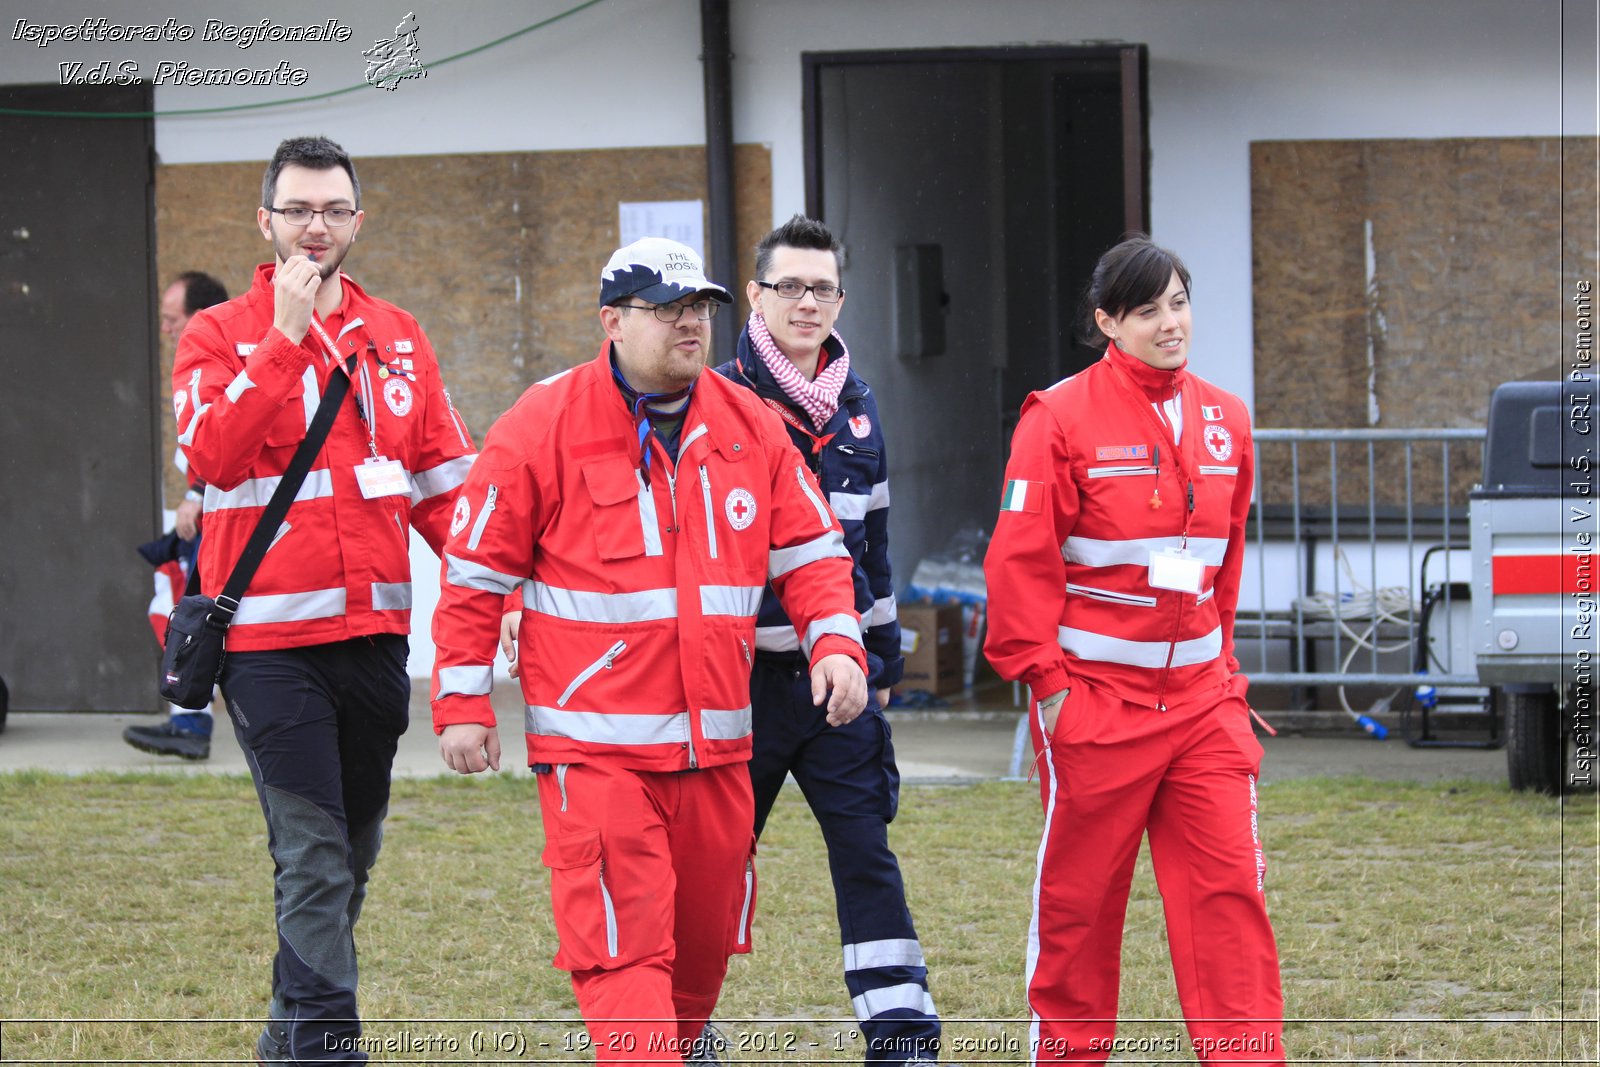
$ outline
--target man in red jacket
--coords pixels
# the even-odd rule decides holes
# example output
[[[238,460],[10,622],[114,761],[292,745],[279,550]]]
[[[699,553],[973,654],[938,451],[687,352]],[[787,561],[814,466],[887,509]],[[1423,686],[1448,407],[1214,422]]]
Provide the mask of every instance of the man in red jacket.
[[[757,613],[768,580],[793,621],[809,670],[813,700],[836,726],[854,719],[866,703],[865,659],[849,554],[837,521],[780,422],[752,393],[705,369],[711,315],[732,296],[705,278],[698,255],[676,242],[648,237],[615,252],[602,275],[599,315],[607,336],[596,359],[536,384],[495,424],[456,504],[433,631],[437,648],[433,709],[445,763],[464,774],[500,765],[489,692],[504,598],[521,588],[517,667],[526,706],[527,757],[537,776],[559,945],[554,964],[568,971],[599,1060],[677,1060],[692,1054],[718,998],[741,913],[754,903],[750,680]]]
[[[230,630],[221,689],[257,787],[274,860],[278,943],[268,1024],[256,1044],[261,1063],[365,1062],[357,1016],[357,966],[352,932],[378,852],[398,737],[407,727],[410,682],[406,668],[411,599],[408,525],[442,550],[453,499],[474,459],[472,441],[448,399],[427,337],[406,311],[371,296],[338,270],[363,222],[356,169],[340,147],[322,137],[283,141],[265,171],[257,226],[275,251],[275,263],[260,266],[248,293],[195,315],[180,339],[174,370],[174,409],[190,468],[206,482],[202,591],[219,594],[337,373],[353,379],[332,428],[241,602]]]

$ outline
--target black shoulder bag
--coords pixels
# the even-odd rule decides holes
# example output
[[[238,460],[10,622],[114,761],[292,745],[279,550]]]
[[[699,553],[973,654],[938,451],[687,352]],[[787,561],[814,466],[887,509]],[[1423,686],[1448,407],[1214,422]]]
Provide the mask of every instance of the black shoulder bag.
[[[244,593],[264,557],[328,433],[348,388],[356,357],[351,357],[344,374],[334,373],[307,432],[275,490],[220,595],[215,599],[202,595],[184,595],[170,615],[163,645],[161,696],[185,709],[198,710],[208,707],[223,668],[226,634]]]

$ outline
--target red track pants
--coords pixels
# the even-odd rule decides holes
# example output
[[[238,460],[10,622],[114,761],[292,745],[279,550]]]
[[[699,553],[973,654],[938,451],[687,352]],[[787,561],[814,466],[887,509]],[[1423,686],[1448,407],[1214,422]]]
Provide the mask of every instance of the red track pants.
[[[753,890],[753,803],[747,768],[742,762],[693,772],[661,773],[625,770],[598,763],[559,766],[537,776],[546,843],[543,859],[552,876],[551,897],[560,943],[554,966],[567,970],[598,1061],[650,1061],[681,1064],[684,1053],[713,1013],[726,972],[740,899]]]
[[[1252,731],[1245,700],[1225,687],[1162,712],[1126,702],[1076,681],[1062,706],[1050,743],[1041,745],[1043,724],[1035,703],[1030,709],[1045,811],[1026,970],[1034,1059],[1103,1062],[1114,1051],[1123,920],[1140,839],[1148,831],[1179,997],[1194,1052],[1202,1062],[1284,1062],[1281,991],[1277,953],[1262,891],[1266,866],[1257,831],[1256,782],[1262,750]]]

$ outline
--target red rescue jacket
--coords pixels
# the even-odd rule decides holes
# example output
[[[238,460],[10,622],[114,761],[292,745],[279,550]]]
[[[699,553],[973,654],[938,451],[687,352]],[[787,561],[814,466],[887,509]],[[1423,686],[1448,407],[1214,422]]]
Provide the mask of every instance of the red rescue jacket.
[[[243,599],[228,636],[229,650],[246,651],[307,646],[378,633],[409,633],[411,598],[408,527],[414,525],[437,552],[442,548],[453,498],[474,458],[473,442],[444,389],[431,346],[414,318],[393,304],[374,299],[343,274],[344,303],[325,325],[342,358],[360,354],[353,380],[326,441]],[[208,596],[219,594],[304,435],[331,375],[345,371],[327,356],[314,328],[298,346],[273,327],[273,264],[259,266],[249,292],[195,314],[180,339],[174,366],[173,394],[181,445],[192,471],[206,482],[201,587]],[[374,451],[400,463],[410,479],[410,493],[364,499],[354,472]]]
[[[643,465],[635,420],[612,375],[610,341],[595,360],[535,385],[491,429],[457,506],[445,552],[441,600],[433,621],[437,651],[433,706],[436,731],[455,723],[495,724],[488,697],[504,596],[521,585],[524,608],[518,639],[530,763],[579,763],[605,759],[639,770],[674,771],[748,760],[751,743],[750,676],[758,608],[769,578],[789,614],[811,663],[830,653],[847,653],[865,669],[850,557],[837,522],[778,418],[751,393],[710,372],[701,373],[690,396],[675,464],[652,433],[649,469]]]
[[[1249,414],[1240,399],[1187,371],[1158,371],[1112,346],[1101,361],[1026,400],[1013,440],[1001,510],[985,563],[989,602],[985,653],[1002,677],[1023,680],[1038,698],[1060,691],[1079,678],[1131,702],[1151,706],[1173,705],[1210,693],[1240,670],[1233,651],[1233,630],[1254,472]],[[1151,552],[1183,545],[1205,565],[1198,595],[1149,585]],[[1181,419],[1181,440],[1174,444],[1174,419]]]

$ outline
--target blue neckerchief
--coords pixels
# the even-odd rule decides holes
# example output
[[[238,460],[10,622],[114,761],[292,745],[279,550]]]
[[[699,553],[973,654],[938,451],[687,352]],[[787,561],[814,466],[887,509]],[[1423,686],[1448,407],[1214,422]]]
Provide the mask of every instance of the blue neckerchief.
[[[654,428],[650,416],[669,417],[676,413],[654,410],[657,405],[688,399],[694,387],[694,381],[682,389],[668,393],[639,393],[626,380],[617,366],[613,355],[610,365],[613,376],[635,419],[642,462],[645,469],[649,471],[651,455],[647,445],[648,436]],[[683,420],[680,420],[678,430],[669,437],[658,432],[658,436],[671,456],[676,457]],[[685,414],[688,406],[686,402],[682,410]]]

